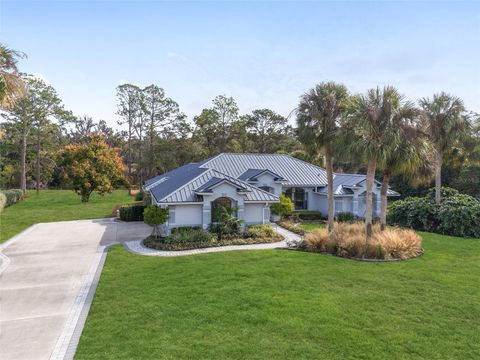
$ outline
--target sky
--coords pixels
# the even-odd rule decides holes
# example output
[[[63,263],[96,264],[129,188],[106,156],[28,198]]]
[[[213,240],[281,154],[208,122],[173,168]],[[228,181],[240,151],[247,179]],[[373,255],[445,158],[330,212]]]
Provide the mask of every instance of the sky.
[[[178,102],[182,111],[191,119],[204,108],[211,106],[211,99],[220,94],[235,97],[242,115],[258,108],[269,108],[285,116],[295,109],[300,95],[321,81],[334,81],[344,83],[352,93],[364,92],[371,87],[390,85],[396,86],[410,101],[432,96],[435,92],[446,91],[462,98],[469,109],[480,113],[480,2],[432,2],[352,1],[348,2],[300,1],[188,2],[134,1],[15,1],[1,0],[0,5],[0,41],[11,48],[25,52],[29,57],[20,63],[21,71],[41,76],[57,90],[66,107],[78,115],[88,115],[117,126],[115,87],[127,81],[143,87],[153,83],[165,89],[167,95]]]

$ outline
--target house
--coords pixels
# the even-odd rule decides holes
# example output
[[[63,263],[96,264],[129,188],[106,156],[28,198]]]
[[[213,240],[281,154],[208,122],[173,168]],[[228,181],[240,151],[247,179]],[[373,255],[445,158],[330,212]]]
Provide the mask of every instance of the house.
[[[279,201],[279,194],[284,193],[292,199],[297,210],[316,210],[326,215],[328,208],[327,201],[326,170],[288,155],[273,154],[223,153],[198,163],[190,163],[146,181],[143,189],[151,194],[152,203],[161,207],[168,207],[169,211],[168,229],[180,226],[199,226],[208,230],[215,207],[222,206],[236,209],[237,216],[246,225],[266,223],[270,222],[270,205]],[[334,174],[334,184],[335,212],[350,212],[359,217],[364,217],[365,210],[366,176],[354,174]],[[374,215],[379,217],[380,207],[380,183],[376,180],[373,193]],[[399,196],[399,194],[389,189],[388,196]]]

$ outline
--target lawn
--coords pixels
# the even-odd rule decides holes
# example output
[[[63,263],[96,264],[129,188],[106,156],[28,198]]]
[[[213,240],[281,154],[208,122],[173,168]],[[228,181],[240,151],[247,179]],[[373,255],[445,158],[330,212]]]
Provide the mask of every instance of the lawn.
[[[112,216],[112,210],[115,205],[126,203],[133,201],[133,197],[128,196],[128,192],[124,190],[115,191],[102,197],[96,193],[91,195],[89,203],[81,203],[79,196],[70,190],[41,190],[38,195],[35,191],[29,191],[27,198],[3,210],[0,214],[0,244],[19,232],[36,223],[45,222],[59,221],[100,218]]]
[[[75,359],[385,359],[480,359],[480,240],[456,238],[423,233],[425,255],[419,258],[393,263],[367,263],[319,254],[282,250],[240,251],[172,258],[143,257],[129,253],[119,245],[110,250]]]
[[[320,223],[322,224],[316,223],[303,223],[299,224],[299,227],[306,231],[310,231],[317,228],[322,228],[326,227],[326,224]]]

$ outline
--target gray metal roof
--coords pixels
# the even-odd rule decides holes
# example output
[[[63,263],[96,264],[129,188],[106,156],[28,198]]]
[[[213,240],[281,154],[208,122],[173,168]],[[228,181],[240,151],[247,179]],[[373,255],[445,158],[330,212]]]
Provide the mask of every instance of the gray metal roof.
[[[283,177],[273,172],[268,169],[249,169],[239,176],[238,175],[238,179],[246,181],[256,180],[256,178],[260,175],[264,173],[268,173],[275,177],[275,180],[283,180]]]
[[[335,173],[334,176],[333,187],[334,195],[348,195],[353,194],[352,187],[360,186],[366,179],[366,175],[356,174],[351,174]],[[387,196],[399,196],[400,194],[388,188],[387,192]],[[326,186],[318,191],[320,193],[327,193],[327,188]],[[377,187],[382,184],[376,180],[375,180]]]
[[[218,183],[218,179],[225,179],[239,187],[246,190],[245,199],[246,202],[264,201],[267,202],[278,202],[279,200],[278,196],[267,192],[242,181],[221,173],[212,169],[205,169],[206,171],[202,173],[197,177],[193,179],[182,187],[178,187],[174,192],[162,198],[157,198],[157,202],[168,203],[191,202],[202,202],[202,198],[195,193],[204,186],[202,185],[209,184],[206,186],[211,187],[213,183]],[[209,181],[213,178],[217,178],[212,181]]]
[[[195,190],[195,192],[212,192],[214,187],[217,185],[226,181],[232,184],[233,185],[240,191],[240,190],[245,191],[249,191],[246,187],[240,184],[236,183],[235,183],[224,177],[222,178],[216,177],[212,177],[211,179]]]
[[[208,169],[198,167],[198,164],[193,163],[181,167],[174,170],[170,172],[166,173],[159,177],[155,181],[144,187],[147,190],[149,190],[156,200],[159,201],[163,198],[189,182],[204,172],[208,171]]]
[[[211,187],[222,181],[226,180],[246,192],[245,201],[279,201],[278,196],[262,190],[243,181],[254,178],[263,172],[267,171],[281,178],[284,182],[284,186],[317,187],[325,187],[320,189],[318,193],[326,193],[326,173],[324,169],[287,155],[279,154],[242,154],[224,153],[201,162],[188,164],[146,181],[144,189],[150,191],[157,202],[168,203],[191,202],[202,202],[202,197],[196,192],[211,191]],[[351,187],[358,186],[367,179],[365,175],[353,174],[334,174],[334,195],[348,195],[353,193]],[[397,192],[388,189],[387,196],[400,196]]]
[[[201,167],[210,168],[231,176],[237,178],[250,169],[267,169],[285,179],[286,185],[311,186],[318,186],[326,184],[326,171],[322,168],[284,154],[273,154],[223,153],[204,162]]]

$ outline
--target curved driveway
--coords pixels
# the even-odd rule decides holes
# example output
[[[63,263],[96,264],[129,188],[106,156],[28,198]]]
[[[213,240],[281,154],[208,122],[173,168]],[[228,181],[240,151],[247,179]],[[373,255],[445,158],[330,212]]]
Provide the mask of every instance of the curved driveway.
[[[0,246],[1,257],[0,274],[0,359],[7,360],[63,358],[64,353],[58,351],[59,345],[66,347],[61,342],[69,341],[65,335],[75,323],[72,319],[72,312],[78,311],[79,299],[85,303],[86,295],[81,293],[91,290],[85,284],[93,281],[92,270],[95,274],[104,247],[113,243],[145,238],[152,229],[142,223],[128,223],[117,222],[110,219],[99,219],[36,224]],[[72,352],[66,357],[73,357]]]

